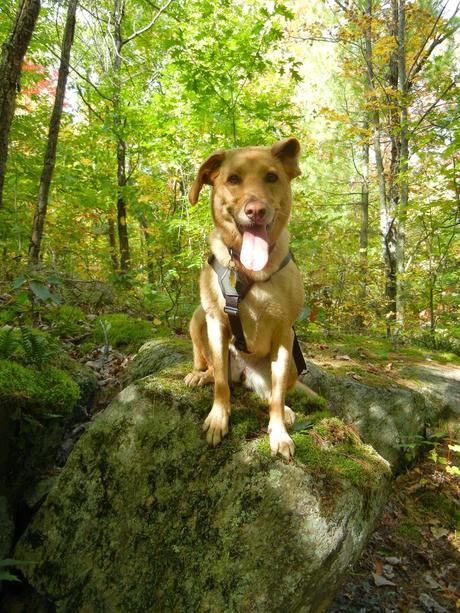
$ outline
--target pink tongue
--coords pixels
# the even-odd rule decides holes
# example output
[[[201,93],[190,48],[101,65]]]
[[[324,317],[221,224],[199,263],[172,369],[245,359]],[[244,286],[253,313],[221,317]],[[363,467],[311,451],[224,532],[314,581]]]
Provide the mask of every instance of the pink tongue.
[[[268,236],[265,226],[255,226],[243,232],[242,246],[240,256],[240,260],[244,267],[253,271],[261,271],[267,264],[269,255]]]

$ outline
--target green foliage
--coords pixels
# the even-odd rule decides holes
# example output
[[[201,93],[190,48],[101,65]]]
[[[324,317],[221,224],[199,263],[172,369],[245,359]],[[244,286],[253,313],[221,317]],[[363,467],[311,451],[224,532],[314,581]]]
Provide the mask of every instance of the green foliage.
[[[0,582],[3,581],[22,582],[19,578],[8,570],[5,570],[9,567],[13,568],[33,564],[33,562],[29,561],[9,559],[2,559],[0,562]]]
[[[62,350],[56,340],[46,333],[37,329],[25,326],[18,328],[6,326],[0,329],[0,358],[7,359],[15,359],[26,365],[33,365],[40,367],[50,362]]]
[[[80,307],[65,304],[63,305],[57,306],[46,311],[43,316],[50,324],[52,333],[61,337],[70,337],[76,335],[82,331],[82,326],[86,320],[85,312]]]
[[[94,337],[97,342],[101,343],[105,341],[103,327],[100,322],[102,321],[106,327],[110,345],[114,347],[128,346],[134,350],[138,348],[144,342],[154,335],[153,325],[146,321],[121,313],[115,313],[103,316],[97,319],[95,323]]]

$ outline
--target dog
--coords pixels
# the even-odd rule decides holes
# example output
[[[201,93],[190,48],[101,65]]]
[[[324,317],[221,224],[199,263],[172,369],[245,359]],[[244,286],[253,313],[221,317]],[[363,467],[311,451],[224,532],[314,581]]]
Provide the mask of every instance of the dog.
[[[214,402],[203,426],[208,443],[215,447],[228,432],[231,408],[229,380],[243,382],[269,404],[269,436],[271,452],[289,459],[294,455],[294,444],[286,429],[294,423],[295,414],[285,403],[285,392],[297,383],[298,373],[292,354],[294,338],[293,325],[304,307],[304,289],[300,272],[290,256],[287,226],[292,206],[291,181],[300,174],[299,163],[300,143],[293,136],[270,147],[262,146],[216,151],[202,164],[190,190],[189,197],[191,204],[196,204],[203,185],[210,185],[214,227],[208,239],[212,255],[201,271],[200,282],[201,303],[194,313],[189,327],[193,345],[193,371],[184,378],[187,386],[200,386],[214,382]],[[246,346],[244,351],[237,347],[221,284],[217,270],[229,276],[231,285],[237,280],[245,280],[247,292],[238,305],[239,316]],[[316,394],[305,386],[307,393]]]

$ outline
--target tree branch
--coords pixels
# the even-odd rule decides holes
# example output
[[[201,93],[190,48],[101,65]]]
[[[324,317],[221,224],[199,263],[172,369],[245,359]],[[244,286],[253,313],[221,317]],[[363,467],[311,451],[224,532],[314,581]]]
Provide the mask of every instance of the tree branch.
[[[169,6],[174,0],[168,0],[158,11],[151,21],[145,26],[134,32],[129,36],[125,39],[121,41],[121,47],[122,47],[129,42],[141,34],[147,31],[152,28],[161,15]]]

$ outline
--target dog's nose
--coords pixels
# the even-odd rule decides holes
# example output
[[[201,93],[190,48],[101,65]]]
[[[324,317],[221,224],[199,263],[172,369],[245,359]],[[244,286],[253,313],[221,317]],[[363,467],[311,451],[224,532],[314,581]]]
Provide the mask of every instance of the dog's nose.
[[[260,223],[263,221],[266,214],[266,206],[264,203],[257,201],[252,201],[245,205],[245,213],[253,223]]]

